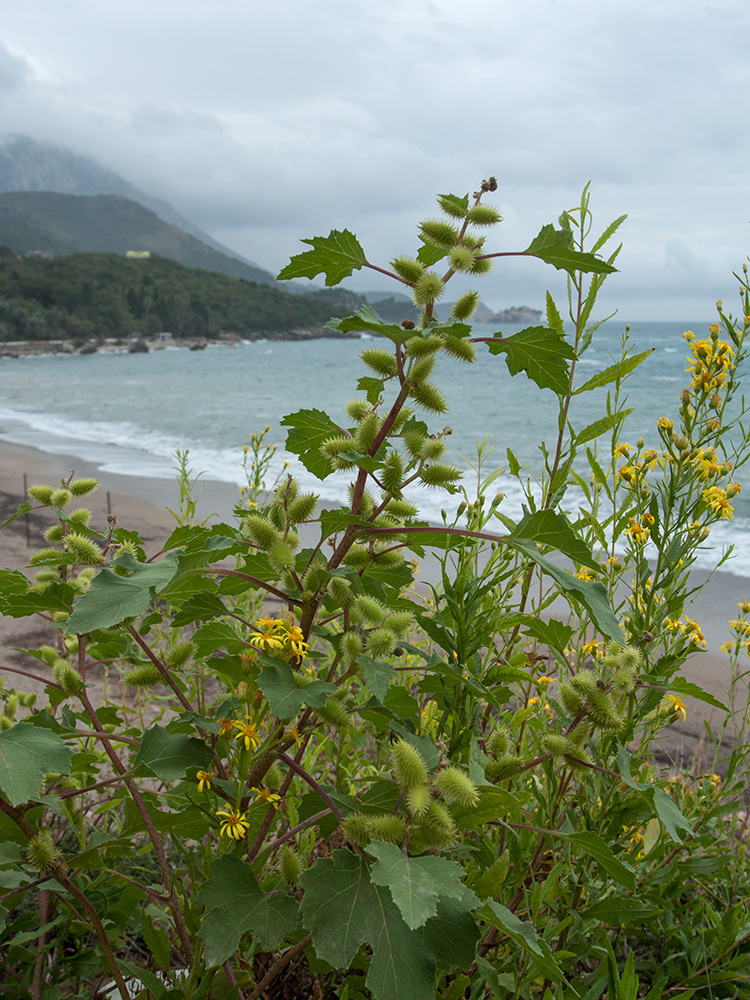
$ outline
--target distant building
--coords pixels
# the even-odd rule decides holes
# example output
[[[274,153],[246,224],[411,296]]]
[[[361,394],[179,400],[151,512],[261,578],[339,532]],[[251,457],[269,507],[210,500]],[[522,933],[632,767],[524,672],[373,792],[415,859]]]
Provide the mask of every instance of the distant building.
[[[150,258],[151,254],[149,251],[133,250],[128,250],[125,255],[127,258],[136,259],[146,259]]]

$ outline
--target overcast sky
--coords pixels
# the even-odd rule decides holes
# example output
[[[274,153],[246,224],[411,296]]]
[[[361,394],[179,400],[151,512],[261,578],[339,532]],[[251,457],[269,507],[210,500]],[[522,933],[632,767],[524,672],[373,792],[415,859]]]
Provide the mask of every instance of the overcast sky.
[[[603,310],[618,308],[621,319],[710,320],[717,297],[734,306],[737,284],[731,277],[750,253],[750,145],[747,110],[750,79],[750,3],[746,0],[292,0],[128,0],[127,4],[90,0],[28,0],[5,5],[0,32],[0,131],[21,133],[93,156],[147,192],[163,198],[220,241],[275,273],[302,247],[297,240],[345,227],[355,231],[374,264],[416,250],[415,223],[432,214],[435,192],[467,193],[492,173],[500,184],[494,200],[506,220],[492,235],[493,250],[522,250],[540,227],[574,204],[589,179],[597,229],[626,212],[619,274],[609,279]],[[564,280],[537,261],[502,262],[476,287],[494,307],[543,304],[545,287],[563,297]],[[358,289],[387,288],[387,280],[371,272],[348,283]]]

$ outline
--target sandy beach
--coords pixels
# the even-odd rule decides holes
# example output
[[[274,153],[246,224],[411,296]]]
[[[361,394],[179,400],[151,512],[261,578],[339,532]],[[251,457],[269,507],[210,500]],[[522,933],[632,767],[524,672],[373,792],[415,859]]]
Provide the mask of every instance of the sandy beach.
[[[92,464],[67,455],[50,454],[0,441],[0,523],[13,513],[22,499],[25,474],[28,485],[39,483],[57,485],[75,469],[77,475],[97,477],[101,487],[85,501],[94,513],[93,525],[105,527],[108,513],[115,515],[118,526],[139,531],[149,554],[155,554],[176,523],[166,507],[178,508],[179,500],[177,481],[105,473]],[[729,638],[727,621],[736,616],[737,603],[750,596],[750,579],[719,571],[713,576],[688,613],[700,623],[708,642],[708,651],[693,654],[683,668],[683,675],[726,703],[731,681],[728,657],[718,652],[720,644]],[[698,756],[705,769],[711,766],[714,750],[706,741],[705,722],[718,734],[723,723],[722,712],[700,701],[686,699],[688,719],[671,726],[661,746],[665,754],[683,762]],[[0,567],[24,570],[29,554],[44,544],[43,533],[52,520],[41,511],[17,520],[0,533]],[[0,676],[4,666],[18,666],[29,657],[14,651],[14,647],[32,648],[50,640],[43,622],[2,618],[0,622]],[[199,520],[216,513],[218,520],[230,520],[239,494],[235,485],[200,478],[202,491],[198,504]],[[7,685],[27,689],[34,683],[6,672]],[[735,708],[741,708],[748,695],[744,681],[735,691]],[[734,741],[731,725],[726,734],[726,746]],[[696,582],[707,576],[696,571]]]

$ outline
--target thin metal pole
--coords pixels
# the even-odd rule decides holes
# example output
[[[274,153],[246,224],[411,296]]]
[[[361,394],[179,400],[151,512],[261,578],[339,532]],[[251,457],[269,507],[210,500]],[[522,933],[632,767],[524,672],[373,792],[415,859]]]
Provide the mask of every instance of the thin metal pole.
[[[107,512],[108,518],[111,514],[111,496],[110,491],[107,491],[106,495],[107,499]]]
[[[24,516],[26,544],[27,548],[31,547],[30,530],[30,522],[28,516]],[[28,496],[28,478],[25,472],[23,474],[23,495],[25,501]]]

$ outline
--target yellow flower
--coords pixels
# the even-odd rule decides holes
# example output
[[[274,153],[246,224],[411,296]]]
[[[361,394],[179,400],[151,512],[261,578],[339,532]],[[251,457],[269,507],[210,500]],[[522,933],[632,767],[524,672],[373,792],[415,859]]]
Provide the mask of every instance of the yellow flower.
[[[586,566],[582,566],[575,574],[576,577],[585,581],[589,581],[589,582],[594,580],[594,574],[591,568]]]
[[[651,531],[638,522],[636,518],[632,517],[629,520],[629,526],[626,530],[626,532],[636,544],[644,544],[648,539]]]
[[[234,724],[232,720],[227,718],[222,717],[218,719],[220,726],[220,735],[222,736],[226,735],[231,732]]]
[[[673,431],[674,425],[673,421],[669,417],[663,416],[658,419],[657,423],[657,427],[662,430],[669,432]]]
[[[719,514],[721,519],[732,519],[734,510],[724,490],[717,486],[712,486],[702,492],[703,501],[714,511]]]
[[[296,725],[291,725],[286,728],[286,733],[293,738],[297,746],[301,746],[303,737]]]
[[[553,683],[553,678],[546,676],[542,676],[537,679],[537,683],[545,686]]]
[[[604,642],[593,639],[583,645],[581,651],[583,655],[601,656],[604,650],[605,644]]]
[[[263,789],[253,786],[250,788],[256,795],[258,800],[262,800],[273,806],[275,810],[278,809],[282,798],[277,794],[268,789],[264,788]]]
[[[296,657],[304,660],[310,645],[304,641],[304,635],[300,627],[296,625],[288,625],[286,629],[286,642],[291,653]]]
[[[239,731],[234,739],[244,739],[245,749],[246,751],[251,749],[255,750],[260,745],[261,741],[256,727],[249,717],[246,717],[246,721],[242,722],[236,720],[232,722],[231,726]]]
[[[249,825],[247,821],[245,813],[241,813],[236,809],[229,807],[225,810],[217,811],[216,815],[224,818],[221,823],[220,828],[220,835],[225,835],[232,839],[239,841],[246,835]]]
[[[632,445],[626,442],[621,442],[615,447],[614,452],[614,457],[618,458],[622,457],[629,458],[630,451],[632,450]]]
[[[662,702],[666,710],[672,712],[676,716],[680,717],[685,721],[687,716],[686,708],[683,701],[674,695],[666,695]]]
[[[197,770],[196,777],[198,781],[198,792],[202,793],[204,789],[210,790],[211,786],[211,781],[213,777],[212,772],[201,770]]]

